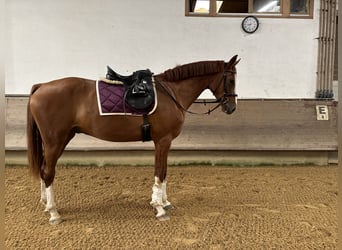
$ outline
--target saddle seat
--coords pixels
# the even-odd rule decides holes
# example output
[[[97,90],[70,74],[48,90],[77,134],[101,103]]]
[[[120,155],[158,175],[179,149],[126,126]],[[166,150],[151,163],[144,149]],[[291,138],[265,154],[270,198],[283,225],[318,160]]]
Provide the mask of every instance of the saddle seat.
[[[139,70],[134,72],[130,75],[124,76],[117,73],[107,65],[107,70],[106,79],[110,80],[114,80],[122,82],[125,88],[124,98],[125,102],[133,108],[140,110],[148,108],[154,103],[155,99],[154,86],[153,87],[152,77],[153,73],[148,69],[144,70]]]
[[[132,80],[133,76],[135,73],[135,72],[130,75],[125,76],[121,75],[120,74],[116,72],[108,66],[107,65],[107,70],[106,79],[113,80],[121,81],[129,85]]]

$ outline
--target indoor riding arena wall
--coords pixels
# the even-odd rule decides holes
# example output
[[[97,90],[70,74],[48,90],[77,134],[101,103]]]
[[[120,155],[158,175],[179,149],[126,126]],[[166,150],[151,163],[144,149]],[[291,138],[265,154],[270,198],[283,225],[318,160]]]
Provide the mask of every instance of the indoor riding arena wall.
[[[240,99],[235,114],[227,115],[218,110],[208,115],[195,115],[187,114],[183,129],[179,137],[174,140],[170,152],[169,165],[199,164],[240,166],[245,165],[289,165],[304,164],[324,165],[337,163],[337,102],[311,99],[290,99],[286,100],[268,99],[263,100],[245,99]],[[102,141],[79,133],[69,144],[59,161],[59,165],[152,165],[154,160],[153,142],[131,142],[119,143]],[[6,164],[13,165],[26,165],[26,108],[28,97],[6,97],[6,132],[5,136],[6,156]],[[317,106],[327,106],[328,120],[318,120]],[[210,105],[194,104],[189,109],[196,112],[208,111]]]

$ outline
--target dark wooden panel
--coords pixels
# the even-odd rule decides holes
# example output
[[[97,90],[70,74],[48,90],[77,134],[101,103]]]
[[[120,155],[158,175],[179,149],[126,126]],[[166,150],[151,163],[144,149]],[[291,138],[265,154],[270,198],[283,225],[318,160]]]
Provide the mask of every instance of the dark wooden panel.
[[[196,141],[194,146],[220,149],[249,150],[333,150],[337,149],[337,133],[336,102],[327,101],[305,100],[239,100],[237,111],[231,115],[226,115],[221,112],[216,112],[206,117],[200,116],[188,115],[181,136],[176,140],[177,146],[189,146]],[[330,119],[327,121],[317,121],[316,116],[316,104],[323,104],[328,106]],[[203,106],[197,104],[192,106],[192,110],[197,111],[203,110]]]
[[[329,101],[305,100],[268,100],[239,100],[237,110],[233,115],[227,115],[218,110],[209,115],[194,115],[188,114],[181,135],[173,141],[172,149],[201,150],[337,150],[337,102]],[[26,121],[26,110],[27,98],[6,98],[6,122],[5,145],[7,150],[26,149],[26,135],[25,131]],[[118,143],[106,142],[84,135],[78,135],[68,146],[68,150],[96,150],[113,149],[117,150],[144,149],[153,149],[153,142],[144,143],[140,142],[128,143]],[[326,121],[316,121],[316,104],[323,104],[328,106],[330,119]],[[209,108],[200,104],[194,104],[190,110],[201,112],[205,111]]]

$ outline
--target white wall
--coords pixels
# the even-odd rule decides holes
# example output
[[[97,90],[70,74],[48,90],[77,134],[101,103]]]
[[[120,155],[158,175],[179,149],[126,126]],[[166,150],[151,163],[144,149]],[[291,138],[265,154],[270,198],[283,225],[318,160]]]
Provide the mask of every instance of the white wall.
[[[86,0],[12,0],[7,2],[6,11],[6,29],[7,45],[6,68],[6,94],[28,94],[32,84],[68,76],[78,76],[94,79],[105,75],[106,65],[110,65],[116,70],[123,74],[139,69],[150,68],[155,74],[180,64],[209,59],[228,60],[237,53],[242,59],[238,66],[238,93],[240,98],[311,98],[315,96],[317,54],[318,14],[319,0],[315,0],[314,19],[259,18],[260,22],[259,31],[249,36],[241,30],[241,18],[210,18],[188,17],[184,16],[185,0],[146,0],[142,1],[132,0]]]

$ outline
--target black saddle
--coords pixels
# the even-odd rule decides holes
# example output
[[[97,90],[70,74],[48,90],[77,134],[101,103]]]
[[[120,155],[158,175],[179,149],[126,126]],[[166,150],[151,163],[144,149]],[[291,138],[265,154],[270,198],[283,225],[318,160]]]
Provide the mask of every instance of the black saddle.
[[[107,65],[107,70],[106,79],[112,80],[116,80],[121,81],[125,83],[130,84],[132,82],[133,76],[136,72],[133,73],[133,74],[126,76],[121,75],[117,73],[112,69],[108,66]]]
[[[134,72],[130,75],[126,76],[121,75],[117,73],[108,66],[107,65],[107,70],[106,79],[119,81],[123,82],[125,87],[125,91],[124,98],[126,103],[134,109],[141,110],[149,108],[154,102],[155,96],[154,89],[152,81],[152,77],[153,73],[149,69],[143,70],[139,70]]]

